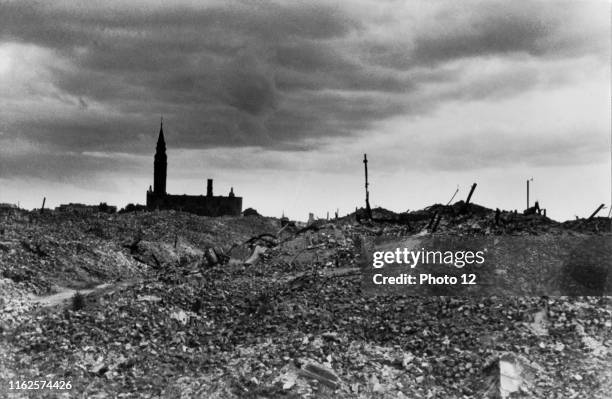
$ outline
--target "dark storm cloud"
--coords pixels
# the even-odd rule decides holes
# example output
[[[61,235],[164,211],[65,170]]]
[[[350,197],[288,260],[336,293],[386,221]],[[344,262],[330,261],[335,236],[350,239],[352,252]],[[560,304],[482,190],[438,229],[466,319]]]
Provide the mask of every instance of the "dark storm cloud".
[[[609,31],[582,25],[595,16],[597,11],[589,7],[599,5],[599,12],[610,12],[605,4],[565,1],[544,2],[540,1],[517,2],[488,0],[484,1],[457,2],[449,4],[421,23],[419,30],[412,37],[383,41],[366,41],[365,47],[370,51],[370,61],[401,70],[411,69],[417,66],[433,67],[446,62],[472,57],[505,56],[524,54],[540,58],[574,57],[596,52],[605,58],[610,43],[605,38]]]
[[[319,138],[346,137],[369,129],[378,122],[399,115],[425,115],[445,102],[511,96],[541,84],[545,77],[533,70],[517,76],[504,70],[466,81],[465,67],[452,62],[477,57],[526,57],[543,60],[601,52],[602,37],[587,29],[577,30],[571,13],[580,5],[531,2],[474,3],[448,4],[421,18],[416,14],[409,22],[415,26],[409,33],[392,29],[404,27],[402,16],[370,17],[367,9],[351,3],[222,2],[201,6],[175,4],[157,7],[138,2],[100,4],[19,1],[0,3],[0,41],[32,45],[49,50],[57,62],[49,61],[46,67],[50,83],[70,112],[46,111],[29,118],[22,117],[6,122],[6,134],[44,144],[57,151],[114,151],[149,154],[157,132],[157,118],[162,113],[167,121],[167,139],[174,148],[205,148],[219,146],[260,146],[272,149],[311,149]],[[379,36],[380,27],[388,27],[388,36]]]
[[[255,55],[251,54],[245,54],[232,61],[223,72],[221,76],[221,81],[223,82],[222,99],[225,103],[239,110],[251,115],[261,115],[266,114],[274,110],[277,104],[277,92],[275,87],[274,76],[267,66],[257,59]]]
[[[125,154],[110,156],[105,154],[65,152],[60,153],[38,148],[29,148],[26,152],[20,151],[15,147],[21,147],[22,143],[9,142],[1,139],[0,144],[8,150],[0,151],[0,178],[22,178],[34,176],[38,178],[54,181],[58,180],[70,183],[77,183],[91,180],[92,176],[103,175],[109,171],[128,173],[133,176],[141,174],[143,170],[142,159]]]
[[[547,52],[555,52],[555,48],[550,46],[549,35],[555,30],[559,28],[560,21],[554,18],[554,14],[545,14],[521,5],[505,4],[482,4],[477,15],[473,18],[464,19],[460,12],[456,14],[445,10],[435,17],[440,24],[434,28],[435,36],[428,32],[420,33],[414,42],[414,49],[410,57],[416,62],[423,64],[432,64],[458,58],[492,54],[522,52],[537,55]]]
[[[204,44],[213,45],[223,43],[221,49],[232,49],[231,40],[241,36],[261,40],[276,41],[294,37],[321,39],[343,36],[359,25],[348,17],[337,7],[325,5],[291,4],[284,5],[272,2],[225,2],[197,7],[176,2],[165,7],[141,2],[122,2],[99,6],[87,1],[82,2],[54,3],[39,1],[2,1],[4,36],[65,50],[71,46],[103,46],[113,40],[129,40],[133,43],[144,44],[154,44],[158,50],[175,50],[182,53],[196,51]],[[131,45],[127,42],[116,43],[119,47]]]

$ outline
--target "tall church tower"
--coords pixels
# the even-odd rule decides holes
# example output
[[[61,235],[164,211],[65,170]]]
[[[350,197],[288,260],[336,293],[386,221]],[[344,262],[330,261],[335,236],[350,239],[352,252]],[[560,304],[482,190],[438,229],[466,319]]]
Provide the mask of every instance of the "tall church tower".
[[[163,131],[163,118],[160,123],[160,130],[156,148],[156,152],[154,158],[154,182],[153,193],[157,196],[162,196],[166,194],[167,161],[166,146]]]

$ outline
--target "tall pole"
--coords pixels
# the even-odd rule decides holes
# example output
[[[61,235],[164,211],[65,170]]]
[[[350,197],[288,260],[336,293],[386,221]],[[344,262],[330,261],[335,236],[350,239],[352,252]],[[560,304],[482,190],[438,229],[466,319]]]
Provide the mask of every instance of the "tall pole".
[[[366,196],[365,200],[366,204],[366,210],[367,216],[370,220],[372,218],[371,209],[369,201],[369,194],[368,185],[369,187],[368,178],[368,170],[367,165],[368,161],[367,158],[367,154],[364,154],[364,160],[363,160],[365,172],[365,192]]]
[[[529,180],[527,180],[526,183],[526,209],[529,209]]]
[[[530,181],[533,181],[533,178],[529,178],[531,179],[527,179],[526,184],[526,189],[527,205],[526,209],[529,209],[530,205],[529,194],[530,196]]]

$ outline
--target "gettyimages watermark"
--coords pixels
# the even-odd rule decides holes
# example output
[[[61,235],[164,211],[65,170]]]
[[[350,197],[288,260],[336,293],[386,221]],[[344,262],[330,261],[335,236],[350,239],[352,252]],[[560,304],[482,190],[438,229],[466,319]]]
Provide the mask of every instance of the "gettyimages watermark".
[[[412,250],[405,247],[403,248],[396,248],[395,251],[375,251],[372,256],[373,258],[372,266],[375,268],[380,268],[387,264],[403,264],[413,268],[420,264],[438,264],[442,263],[451,265],[460,268],[470,264],[483,264],[485,260],[485,251],[452,251],[426,250],[422,248],[419,250]]]
[[[366,293],[377,294],[401,294],[418,296],[597,296],[612,295],[612,239],[608,236],[556,236],[474,237],[447,236],[443,237],[413,237],[403,240],[380,238],[365,243],[362,249],[362,284]]]

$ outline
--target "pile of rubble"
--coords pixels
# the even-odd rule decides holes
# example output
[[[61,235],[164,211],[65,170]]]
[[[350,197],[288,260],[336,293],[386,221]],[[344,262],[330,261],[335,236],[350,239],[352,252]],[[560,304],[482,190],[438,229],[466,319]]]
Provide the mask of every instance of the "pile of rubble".
[[[141,277],[147,274],[150,268],[156,269],[201,262],[208,247],[231,247],[233,243],[241,243],[254,234],[278,223],[266,218],[207,218],[174,211],[149,213],[99,214],[82,214],[48,211],[44,213],[23,211],[18,214],[4,216],[0,233],[0,276],[22,284],[28,291],[39,295],[56,291],[60,285],[78,288],[94,285],[105,281]]]
[[[491,209],[472,203],[467,204],[463,201],[459,201],[451,205],[436,204],[420,210],[401,213],[396,213],[380,208],[372,209],[372,219],[365,219],[365,210],[362,208],[338,221],[346,223],[356,222],[369,226],[382,228],[394,225],[399,226],[410,234],[427,233],[462,235],[522,235],[592,233],[601,234],[610,232],[610,219],[601,217],[597,218],[581,219],[560,223],[536,212],[523,212],[495,209]]]
[[[0,313],[0,333],[19,323],[22,315],[26,313],[32,309],[33,305],[31,300],[32,296],[25,288],[18,283],[8,278],[0,278],[0,309],[3,309]]]
[[[47,379],[71,379],[75,381],[73,394],[85,397],[292,397],[386,398],[479,397],[515,397],[519,395],[538,398],[607,397],[612,381],[605,365],[612,361],[612,305],[608,298],[491,298],[420,297],[364,294],[359,268],[366,239],[382,235],[405,237],[418,235],[575,234],[591,231],[581,226],[557,223],[541,215],[522,215],[460,202],[450,206],[439,205],[399,215],[378,209],[373,210],[374,220],[347,218],[317,221],[306,227],[265,217],[207,218],[175,212],[131,213],[108,215],[33,215],[6,223],[0,245],[0,294],[2,310],[17,309],[18,317],[3,316],[2,340],[9,344],[1,355],[0,379],[8,368],[13,375],[45,375]],[[107,288],[87,294],[83,306],[32,310],[26,293],[44,289],[40,281],[77,287],[87,281],[106,282]],[[596,219],[584,223],[601,223]]]

